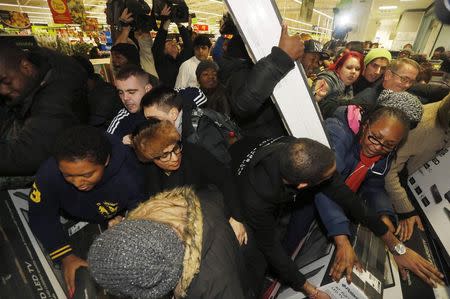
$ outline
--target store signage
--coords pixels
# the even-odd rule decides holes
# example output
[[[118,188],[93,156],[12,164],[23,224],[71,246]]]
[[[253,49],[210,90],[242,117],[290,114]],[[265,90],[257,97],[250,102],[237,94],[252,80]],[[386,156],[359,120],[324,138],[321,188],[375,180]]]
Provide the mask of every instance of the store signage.
[[[193,24],[193,27],[195,31],[208,31],[209,29],[209,25],[205,24],[200,24],[196,23],[198,24]]]
[[[25,13],[20,12],[16,11],[6,11],[0,10],[0,22],[7,26],[8,27],[20,29],[25,29],[30,27],[31,25],[30,21],[27,14]]]
[[[65,0],[63,1],[67,1],[67,6],[68,6],[72,21],[75,24],[80,24],[84,25],[86,22],[86,15],[84,5],[82,0]]]
[[[57,24],[69,24],[73,23],[72,20],[67,4],[66,0],[47,0],[50,9],[52,14],[54,23]]]

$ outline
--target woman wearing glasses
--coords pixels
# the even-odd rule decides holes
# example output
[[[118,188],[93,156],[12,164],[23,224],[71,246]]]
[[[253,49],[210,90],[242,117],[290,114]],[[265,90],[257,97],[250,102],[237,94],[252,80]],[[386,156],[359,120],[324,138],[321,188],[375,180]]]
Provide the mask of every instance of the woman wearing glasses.
[[[331,145],[335,152],[337,170],[345,180],[345,184],[354,192],[359,194],[366,202],[369,209],[375,210],[380,217],[394,234],[395,214],[384,187],[384,177],[388,172],[396,149],[407,137],[410,127],[408,116],[398,108],[388,107],[380,107],[368,115],[362,121],[356,133],[349,125],[347,118],[330,118],[325,121],[326,127]],[[358,261],[348,238],[351,234],[350,223],[343,210],[335,203],[320,192],[316,197],[315,203],[322,219],[328,231],[328,235],[334,239],[337,250],[336,256],[330,273],[334,279],[338,280],[343,272],[351,273],[354,264],[358,265]]]
[[[146,174],[145,183],[147,195],[152,196],[162,191],[184,186],[188,185],[198,188],[210,185],[214,185],[220,190],[223,195],[225,207],[225,214],[229,221],[233,229],[240,244],[247,243],[247,234],[242,221],[241,209],[237,194],[236,185],[230,170],[212,156],[208,151],[194,144],[181,142],[180,136],[175,127],[170,121],[151,118],[133,135],[132,142],[136,153],[140,161],[145,162],[152,162],[146,165]]]

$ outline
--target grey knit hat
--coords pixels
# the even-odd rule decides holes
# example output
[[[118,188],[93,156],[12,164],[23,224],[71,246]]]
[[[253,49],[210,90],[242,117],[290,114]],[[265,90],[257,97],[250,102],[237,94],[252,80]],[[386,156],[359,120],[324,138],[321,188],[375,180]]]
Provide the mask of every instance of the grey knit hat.
[[[183,267],[184,249],[182,241],[176,234],[174,230],[167,225],[147,220],[127,220],[105,231],[93,242],[88,255],[88,262],[92,275],[99,284],[113,294],[121,296],[129,296],[133,298],[160,298],[166,295],[175,288],[182,274]]]
[[[421,120],[423,113],[423,106],[419,99],[415,96],[407,92],[396,92],[389,90],[383,90],[380,95],[378,99],[378,104],[382,106],[397,108],[405,113],[409,119],[412,124],[417,124]]]

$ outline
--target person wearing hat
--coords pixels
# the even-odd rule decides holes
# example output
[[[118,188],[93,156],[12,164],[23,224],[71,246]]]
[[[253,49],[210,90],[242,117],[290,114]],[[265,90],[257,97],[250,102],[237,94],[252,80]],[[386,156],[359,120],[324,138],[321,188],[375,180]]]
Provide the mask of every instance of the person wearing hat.
[[[196,69],[200,62],[208,59],[209,52],[212,44],[208,36],[200,34],[196,37],[193,42],[194,51],[194,55],[189,59],[181,64],[175,84],[175,88],[198,87],[198,82],[196,76]]]
[[[364,59],[364,63],[365,67],[361,77],[353,84],[353,89],[355,95],[366,88],[371,87],[383,76],[392,58],[391,53],[387,50],[383,48],[376,48],[370,50],[367,54]]]
[[[321,59],[325,58],[326,54],[322,51],[322,47],[321,43],[312,39],[304,41],[304,55],[302,56],[300,61],[302,65],[309,82],[311,81],[309,85],[312,85],[312,80],[314,80],[318,72],[319,64]]]
[[[130,213],[126,220],[114,226],[102,234],[93,242],[88,255],[88,261],[92,275],[98,283],[112,294],[134,298],[225,298],[242,299],[255,297],[249,290],[246,283],[248,275],[238,245],[231,229],[221,211],[221,197],[219,193],[209,188],[194,190],[189,187],[182,187],[160,193],[152,197]]]
[[[206,96],[208,100],[205,107],[219,112],[225,115],[230,115],[230,106],[226,94],[225,88],[218,80],[217,74],[219,69],[218,65],[212,61],[204,60],[206,61],[201,61],[196,70],[196,75],[200,88]]]

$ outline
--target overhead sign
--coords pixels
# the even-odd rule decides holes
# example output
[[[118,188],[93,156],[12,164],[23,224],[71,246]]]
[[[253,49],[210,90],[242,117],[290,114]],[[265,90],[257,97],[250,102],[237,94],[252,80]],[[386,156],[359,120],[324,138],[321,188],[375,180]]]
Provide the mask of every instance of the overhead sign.
[[[47,0],[50,9],[52,14],[53,20],[55,24],[69,24],[73,23],[72,20],[67,4],[66,0]]]
[[[201,24],[195,23],[197,24],[193,24],[194,31],[208,31],[209,29],[209,25],[205,24]]]

